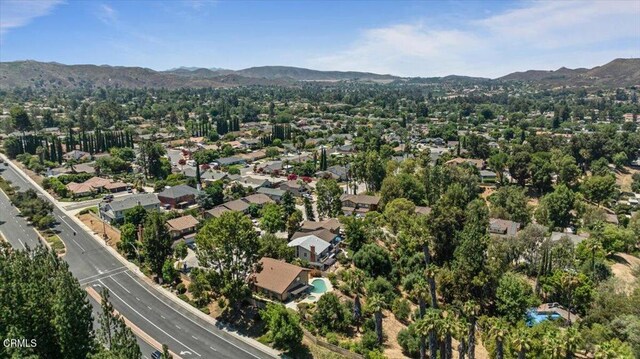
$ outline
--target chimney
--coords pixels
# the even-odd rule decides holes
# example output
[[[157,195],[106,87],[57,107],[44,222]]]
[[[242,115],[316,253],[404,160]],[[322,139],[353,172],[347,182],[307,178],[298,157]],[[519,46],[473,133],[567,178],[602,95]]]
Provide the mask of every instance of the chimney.
[[[313,246],[310,246],[310,262],[314,262],[316,261],[316,257],[315,246],[311,245]]]

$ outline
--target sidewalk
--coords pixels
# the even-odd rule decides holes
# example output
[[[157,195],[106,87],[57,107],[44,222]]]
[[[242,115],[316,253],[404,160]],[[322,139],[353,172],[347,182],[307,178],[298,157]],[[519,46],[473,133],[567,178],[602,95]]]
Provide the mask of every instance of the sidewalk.
[[[30,177],[23,172],[20,168],[7,158],[4,154],[0,153],[0,157],[10,165],[14,170],[20,174],[40,192],[51,201],[51,203],[89,234],[93,239],[108,251],[120,262],[132,272],[140,279],[144,281],[164,296],[183,308],[207,322],[216,328],[221,330],[275,358],[279,357],[281,353],[253,339],[240,335],[236,332],[227,329],[226,326],[187,303],[183,301],[171,292],[153,281],[141,272],[137,266],[124,258],[115,249],[108,245],[78,218],[70,212],[63,208],[55,198],[41,187]]]

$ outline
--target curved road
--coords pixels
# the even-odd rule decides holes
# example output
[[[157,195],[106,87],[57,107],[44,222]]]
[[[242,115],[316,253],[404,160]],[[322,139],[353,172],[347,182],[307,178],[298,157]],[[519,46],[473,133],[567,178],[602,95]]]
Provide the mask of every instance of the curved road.
[[[108,250],[74,221],[68,217],[54,204],[53,214],[58,222],[56,228],[68,251],[63,258],[69,265],[70,270],[79,281],[82,287],[92,286],[99,291],[100,287],[107,287],[111,294],[111,300],[115,309],[158,342],[167,344],[170,350],[184,358],[223,358],[236,359],[275,358],[274,352],[255,341],[240,339],[235,335],[214,325],[175,302],[153,285],[140,278],[121,262]],[[34,231],[10,204],[5,193],[0,193],[0,231],[14,248],[34,247],[40,243]],[[32,188],[40,193],[41,189],[37,188],[24,178],[23,174],[17,171],[11,166],[0,165],[0,175],[22,189]],[[45,200],[45,195],[39,195]],[[147,356],[151,353],[142,353]]]

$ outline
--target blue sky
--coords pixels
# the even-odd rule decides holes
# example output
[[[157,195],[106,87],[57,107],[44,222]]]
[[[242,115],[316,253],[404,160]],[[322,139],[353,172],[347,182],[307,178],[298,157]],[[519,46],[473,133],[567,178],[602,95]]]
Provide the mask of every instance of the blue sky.
[[[285,65],[327,70],[355,70],[410,76],[442,76],[450,74],[496,77],[515,71],[597,66],[618,57],[640,57],[640,0],[597,1],[407,1],[150,1],[0,0],[0,61],[31,59],[72,64],[101,64],[149,67],[158,71],[181,66],[214,67],[236,69],[266,65]]]

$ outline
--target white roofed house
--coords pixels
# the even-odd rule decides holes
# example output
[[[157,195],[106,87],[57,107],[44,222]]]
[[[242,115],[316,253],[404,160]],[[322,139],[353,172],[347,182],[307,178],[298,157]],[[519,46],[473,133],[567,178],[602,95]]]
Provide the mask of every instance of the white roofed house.
[[[110,223],[115,222],[120,222],[124,220],[125,212],[139,205],[148,210],[159,210],[160,206],[160,202],[156,195],[152,193],[146,193],[142,194],[135,194],[116,199],[110,202],[102,202],[98,204],[100,217],[104,220]]]
[[[323,270],[334,263],[335,263],[335,259],[334,259],[337,247],[315,235],[311,234],[311,235],[302,236],[292,240],[288,244],[289,247],[293,247],[295,250],[296,257],[304,261],[308,261],[310,265]]]

